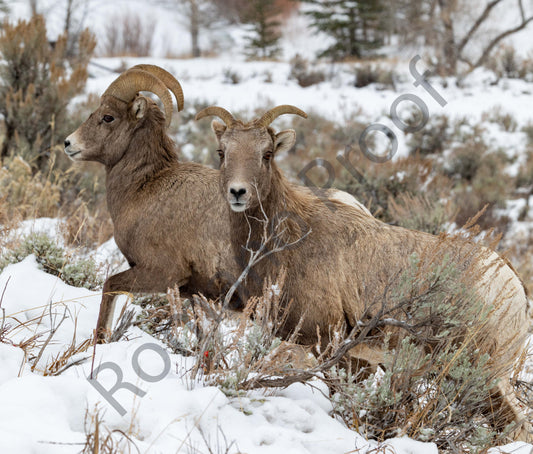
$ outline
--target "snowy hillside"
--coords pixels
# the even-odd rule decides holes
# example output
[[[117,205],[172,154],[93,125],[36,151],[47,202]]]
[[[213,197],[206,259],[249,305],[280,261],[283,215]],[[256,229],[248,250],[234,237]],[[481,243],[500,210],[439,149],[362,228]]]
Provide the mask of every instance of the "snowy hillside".
[[[0,275],[1,305],[6,317],[7,342],[0,343],[0,403],[0,447],[2,453],[75,453],[82,449],[97,414],[106,430],[113,431],[117,445],[127,452],[158,453],[182,452],[189,453],[229,452],[234,453],[361,453],[430,454],[439,452],[434,444],[418,442],[407,438],[390,439],[383,443],[369,441],[330,416],[331,404],[324,396],[328,391],[322,383],[314,380],[312,387],[295,384],[286,389],[267,393],[256,391],[237,397],[227,397],[217,388],[205,385],[201,378],[191,379],[192,358],[169,353],[165,345],[137,328],[130,328],[125,340],[95,347],[82,346],[90,337],[96,321],[101,293],[70,286],[41,270],[32,255],[21,262],[7,267]],[[59,223],[49,220],[24,223],[22,228],[34,232],[57,233]],[[496,453],[530,454],[532,446],[518,442],[490,451]],[[53,371],[49,367],[71,348],[78,348],[82,351],[71,356],[59,370]],[[100,367],[97,387],[90,383],[91,370]],[[105,253],[96,257],[111,257],[113,246],[105,244]],[[42,355],[32,371],[26,360]],[[127,448],[126,437],[138,449]],[[118,304],[119,308],[127,301],[124,297]],[[531,380],[533,373],[524,379]],[[53,335],[47,344],[52,329]]]

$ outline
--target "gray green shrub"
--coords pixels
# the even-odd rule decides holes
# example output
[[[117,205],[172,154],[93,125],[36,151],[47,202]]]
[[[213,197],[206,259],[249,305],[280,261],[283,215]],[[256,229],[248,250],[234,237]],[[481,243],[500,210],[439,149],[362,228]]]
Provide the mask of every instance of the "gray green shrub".
[[[416,327],[415,332],[390,332],[385,341],[386,352],[382,369],[362,381],[342,369],[334,368],[329,378],[335,391],[331,398],[335,413],[348,425],[369,437],[381,440],[404,435],[423,441],[435,442],[443,452],[481,452],[499,441],[503,442],[506,434],[498,433],[492,428],[485,410],[488,397],[496,384],[494,371],[490,366],[490,357],[469,339],[471,334],[488,319],[490,308],[483,305],[470,286],[460,279],[460,271],[448,255],[428,266],[413,255],[410,268],[404,272],[390,293],[387,307],[394,308],[387,317],[405,321],[412,327]]]
[[[102,279],[98,274],[98,270],[94,261],[90,259],[72,257],[50,237],[42,233],[26,236],[17,247],[6,252],[0,259],[0,271],[9,264],[18,263],[31,254],[35,254],[36,260],[45,272],[59,277],[68,284],[77,287],[84,287],[91,290],[101,287],[102,283]]]

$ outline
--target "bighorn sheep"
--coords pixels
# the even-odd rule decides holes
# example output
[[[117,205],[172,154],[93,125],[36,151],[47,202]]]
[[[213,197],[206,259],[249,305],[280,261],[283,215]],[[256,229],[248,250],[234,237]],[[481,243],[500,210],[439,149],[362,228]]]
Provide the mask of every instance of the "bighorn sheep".
[[[296,132],[288,130],[277,133],[269,126],[280,114],[290,113],[306,117],[305,113],[296,107],[284,105],[274,108],[257,120],[247,123],[237,120],[225,109],[213,106],[200,111],[196,120],[209,116],[217,116],[225,122],[212,121],[212,128],[216,136],[221,163],[220,172],[222,194],[230,207],[231,238],[235,255],[242,253],[243,249],[264,242],[266,221],[270,221],[272,228],[280,227],[279,236],[288,247],[278,249],[273,260],[262,260],[254,266],[255,277],[246,281],[245,285],[251,294],[260,294],[266,277],[274,280],[282,268],[286,273],[283,297],[289,313],[280,333],[286,336],[299,326],[300,342],[314,345],[319,339],[317,331],[326,339],[332,327],[341,323],[347,332],[365,317],[373,314],[367,303],[375,294],[384,294],[387,287],[400,273],[408,268],[413,253],[421,257],[440,253],[440,259],[448,255],[461,263],[463,277],[468,271],[477,276],[476,292],[486,306],[494,305],[488,321],[476,335],[476,342],[483,343],[492,355],[492,361],[503,367],[513,363],[523,348],[531,318],[528,314],[528,300],[522,283],[511,267],[495,253],[472,244],[388,225],[351,206],[339,204],[332,210],[288,182],[275,163],[274,156],[294,146]],[[522,439],[531,438],[505,373],[500,372],[501,379],[495,392],[507,421],[516,420],[522,424],[516,436]],[[378,334],[374,340],[349,352],[357,366],[382,363],[384,334]],[[283,223],[272,222],[283,218]]]
[[[180,285],[182,294],[202,293],[209,297],[218,297],[236,280],[239,272],[230,247],[228,209],[218,191],[219,171],[198,164],[179,162],[173,142],[165,133],[172,116],[172,101],[169,89],[174,93],[180,111],[183,107],[183,94],[178,81],[167,71],[152,65],[137,65],[119,76],[102,95],[101,104],[80,127],[65,140],[65,152],[73,161],[95,161],[105,165],[106,175],[107,205],[114,225],[114,234],[117,245],[128,261],[130,269],[109,277],[104,284],[97,330],[99,339],[104,340],[112,322],[115,296],[119,292],[164,292],[170,287]],[[352,197],[339,191],[332,191],[327,195],[367,210]],[[150,90],[164,102],[165,117],[153,101],[137,93]]]
[[[130,265],[128,270],[111,276],[105,281],[97,327],[99,341],[104,339],[112,321],[115,297],[118,292],[166,292],[169,287],[179,285],[184,293],[200,292],[211,297],[217,297],[233,282],[236,267],[230,248],[227,210],[218,191],[219,171],[191,162],[179,162],[174,144],[166,133],[172,114],[172,101],[169,89],[174,93],[180,111],[183,107],[183,97],[180,85],[172,75],[161,68],[150,65],[137,65],[120,75],[108,88],[102,96],[100,105],[80,127],[65,140],[65,152],[73,161],[94,161],[104,164],[106,172],[107,205],[113,222],[116,243]],[[139,90],[155,93],[163,101],[165,116],[153,100],[138,94]]]

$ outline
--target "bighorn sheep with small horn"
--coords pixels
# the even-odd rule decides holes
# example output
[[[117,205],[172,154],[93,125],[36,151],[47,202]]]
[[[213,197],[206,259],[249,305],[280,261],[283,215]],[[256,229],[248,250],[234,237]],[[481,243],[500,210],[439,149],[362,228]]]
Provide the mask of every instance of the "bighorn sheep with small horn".
[[[238,269],[230,247],[228,209],[218,191],[219,172],[196,163],[180,162],[173,143],[166,133],[172,114],[172,100],[169,90],[174,94],[180,111],[183,107],[183,96],[180,84],[170,73],[155,65],[137,65],[120,75],[103,94],[100,105],[80,127],[65,140],[65,152],[73,161],[95,161],[105,165],[106,175],[107,205],[114,225],[114,234],[117,245],[128,261],[130,269],[109,277],[104,284],[97,330],[99,341],[104,340],[111,327],[115,297],[120,292],[165,292],[170,286],[179,285],[182,294],[200,293],[213,298],[220,296],[238,277]],[[331,191],[328,195],[367,210],[352,197],[339,191]],[[138,94],[139,90],[153,92],[162,100],[165,113],[164,117],[154,101]]]
[[[222,194],[230,208],[231,239],[236,256],[265,241],[265,223],[270,222],[271,230],[279,226],[278,246],[280,237],[288,247],[279,248],[273,259],[258,261],[254,268],[255,278],[246,280],[244,284],[250,294],[261,294],[265,278],[275,280],[281,268],[286,272],[282,298],[288,308],[288,315],[280,332],[286,337],[298,326],[300,342],[311,345],[322,339],[327,341],[332,327],[341,324],[347,333],[373,312],[369,303],[374,296],[383,294],[398,275],[408,270],[414,253],[420,258],[449,257],[457,261],[461,276],[475,276],[474,290],[486,308],[493,306],[488,319],[473,339],[491,353],[491,360],[504,371],[493,394],[498,398],[505,419],[494,423],[502,427],[513,419],[521,424],[515,436],[520,439],[530,439],[529,427],[518,405],[508,378],[509,369],[523,349],[531,319],[528,313],[528,300],[523,284],[510,266],[494,252],[463,241],[388,225],[348,205],[337,204],[334,210],[292,185],[282,174],[273,159],[277,154],[289,150],[295,143],[295,131],[287,130],[276,133],[270,125],[279,115],[290,113],[305,117],[305,113],[296,107],[284,105],[270,110],[260,118],[248,123],[235,119],[231,113],[221,107],[211,106],[197,113],[196,120],[209,116],[218,116],[224,123],[213,120],[212,128],[216,136],[221,163],[220,172]],[[398,334],[398,328],[389,328],[379,331],[372,340],[349,351],[356,367],[367,366],[374,367],[382,362],[385,332]]]

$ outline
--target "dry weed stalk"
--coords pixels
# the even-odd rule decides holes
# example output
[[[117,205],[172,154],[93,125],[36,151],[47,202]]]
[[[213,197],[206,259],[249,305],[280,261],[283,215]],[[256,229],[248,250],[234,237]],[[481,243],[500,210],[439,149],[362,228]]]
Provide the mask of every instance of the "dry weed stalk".
[[[156,308],[150,315],[157,317],[166,317],[165,327],[163,340],[176,351],[187,356],[196,356],[196,363],[189,375],[193,381],[201,378],[203,381],[220,385],[230,393],[253,388],[246,383],[250,376],[282,375],[292,368],[299,367],[304,368],[310,366],[309,349],[295,343],[298,331],[294,332],[291,338],[284,342],[277,337],[277,332],[287,314],[288,308],[282,308],[280,302],[281,290],[285,276],[284,271],[279,277],[277,283],[265,282],[263,297],[249,299],[242,313],[232,312],[226,309],[217,301],[210,300],[200,295],[196,295],[190,300],[181,300],[178,288],[169,290],[167,297],[169,303],[167,307]]]
[[[79,454],[130,454],[135,453],[139,454],[141,452],[132,439],[130,434],[118,429],[111,430],[105,425],[104,418],[104,411],[96,406],[93,411],[86,410],[84,425],[86,440],[82,450]]]
[[[61,225],[61,232],[67,244],[86,247],[92,245],[98,245],[103,243],[113,235],[113,226],[110,218],[105,209],[101,207],[89,207],[88,202],[76,201],[72,207],[66,206],[62,211],[66,212],[66,216]]]
[[[52,301],[45,305],[28,309],[26,310],[31,311],[42,308],[42,312],[31,319],[23,321],[18,316],[21,312],[12,314],[6,317],[5,310],[2,306],[3,297],[9,282],[9,278],[0,297],[0,309],[2,313],[2,321],[0,325],[0,342],[8,343],[22,350],[24,354],[20,367],[19,375],[28,363],[32,372],[38,371],[45,376],[52,375],[59,375],[69,368],[80,364],[91,356],[83,357],[73,360],[73,357],[88,350],[92,343],[92,339],[87,339],[76,345],[77,331],[77,319],[63,301],[53,303]],[[67,320],[74,320],[72,339],[69,345],[48,360],[41,369],[37,367],[47,348],[52,344],[54,336],[60,327]],[[43,326],[42,321],[49,318],[49,326]],[[22,340],[14,342],[12,337],[17,337]],[[63,311],[57,312],[59,306],[63,307]],[[6,323],[6,319],[12,320],[11,324]],[[20,333],[30,333],[26,337]]]
[[[8,285],[11,278],[11,276],[9,276],[7,280],[1,295],[0,298],[0,308],[2,312],[2,321],[0,325],[0,342],[5,343],[11,343],[9,339],[7,338],[7,334],[10,330],[11,327],[5,323],[6,317],[5,310],[2,306],[3,301],[5,293],[6,290]]]
[[[58,323],[57,318],[53,316],[58,314],[52,313],[52,302],[51,300],[48,313],[50,320],[50,327],[49,334],[39,350],[31,368],[32,373],[34,371],[42,356],[46,348],[49,344],[55,334],[57,330],[67,318],[67,312],[70,312],[65,304],[63,314]],[[39,319],[38,325],[39,327],[40,321]],[[72,317],[72,314],[69,315]]]
[[[212,442],[200,425],[195,426],[199,433],[201,437],[205,449],[197,449],[192,446],[188,446],[188,452],[191,454],[200,454],[204,453],[211,454],[229,454],[233,446],[237,444],[235,440],[228,442],[227,438],[220,425],[217,425],[216,439],[215,440],[216,445],[214,447]],[[237,452],[241,452],[238,449]]]
[[[402,193],[395,198],[389,197],[388,204],[390,214],[394,222],[403,227],[415,230],[424,231],[435,235],[445,230],[448,223],[453,221],[452,205],[449,200],[444,203],[440,200],[433,200],[426,194],[416,195],[412,195],[408,193]]]
[[[122,308],[118,318],[117,324],[110,336],[110,342],[117,342],[126,336],[127,331],[133,324],[135,315],[135,311],[133,309],[127,310],[128,303],[125,303]],[[130,302],[132,298],[132,294],[128,294]]]
[[[91,338],[88,338],[78,345],[75,345],[74,341],[62,352],[52,358],[50,362],[46,364],[43,375],[48,376],[46,375],[56,376],[60,375],[71,367],[77,366],[88,360],[91,356],[89,355],[73,360],[74,356],[85,352],[92,346],[93,342]]]

